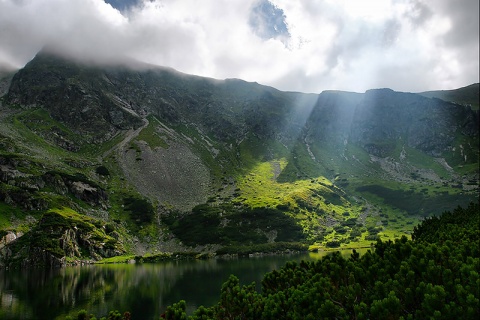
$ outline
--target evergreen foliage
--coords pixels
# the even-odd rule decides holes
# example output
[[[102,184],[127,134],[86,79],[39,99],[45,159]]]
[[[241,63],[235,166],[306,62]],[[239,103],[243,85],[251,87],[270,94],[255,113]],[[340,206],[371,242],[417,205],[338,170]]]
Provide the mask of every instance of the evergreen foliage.
[[[154,208],[152,204],[148,201],[144,199],[135,197],[126,197],[124,201],[125,208],[130,214],[131,219],[140,225],[146,223],[152,222],[154,215]]]
[[[110,176],[110,172],[109,171],[105,166],[101,165],[102,166],[98,166],[95,171],[98,174],[102,176]]]
[[[110,311],[108,315],[105,317],[99,318],[99,320],[129,320],[131,319],[131,315],[129,312],[125,312],[123,315],[117,310],[113,311]],[[66,317],[66,320],[97,320],[97,318],[92,314],[88,314],[86,310],[80,310],[77,314],[77,318],[73,318],[70,316]]]
[[[171,231],[185,244],[193,246],[197,244],[221,244],[229,246],[251,246],[255,244],[265,244],[269,243],[268,234],[274,232],[275,236],[274,241],[278,242],[299,242],[305,239],[301,228],[294,219],[283,212],[277,209],[271,208],[253,208],[245,207],[239,208],[235,207],[230,204],[226,204],[211,206],[207,204],[202,204],[193,208],[191,214],[185,215],[174,215],[162,216],[162,221],[167,224]],[[293,248],[296,244],[292,243]]]
[[[345,259],[337,252],[314,262],[289,262],[282,268],[265,275],[260,293],[255,291],[255,284],[240,286],[238,278],[232,275],[222,287],[218,304],[208,308],[200,307],[188,318],[185,313],[185,302],[181,302],[168,308],[164,317],[170,319],[358,319],[480,319],[479,297],[480,274],[479,227],[479,204],[472,204],[467,208],[458,208],[451,212],[446,212],[440,217],[429,218],[416,227],[411,241],[404,237],[393,242],[377,240],[373,251],[369,251],[361,257],[354,249],[350,259]]]

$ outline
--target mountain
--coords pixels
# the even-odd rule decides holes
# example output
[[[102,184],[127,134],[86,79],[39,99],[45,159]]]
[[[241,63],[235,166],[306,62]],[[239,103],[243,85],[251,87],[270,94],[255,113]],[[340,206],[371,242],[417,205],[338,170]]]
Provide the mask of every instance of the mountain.
[[[394,238],[410,233],[419,219],[478,200],[479,112],[467,106],[417,94],[380,89],[359,93],[327,91],[318,95],[280,91],[273,88],[236,79],[218,80],[183,74],[174,70],[128,61],[122,64],[105,66],[83,64],[41,51],[31,62],[6,80],[0,108],[0,226],[2,241],[0,250],[4,265],[26,260],[29,264],[62,264],[80,259],[98,259],[123,253],[139,254],[177,251],[220,252],[265,246],[271,250],[299,242],[325,247],[367,245],[378,237]],[[78,222],[83,215],[92,221],[80,231]],[[50,234],[45,241],[35,241],[39,234]],[[44,221],[55,213],[55,224]],[[38,258],[39,248],[49,253]],[[93,236],[98,242],[84,242]]]
[[[468,86],[453,90],[427,91],[419,94],[427,97],[434,98],[438,98],[443,100],[452,102],[471,106],[475,110],[479,110],[479,90],[480,84],[476,83]]]

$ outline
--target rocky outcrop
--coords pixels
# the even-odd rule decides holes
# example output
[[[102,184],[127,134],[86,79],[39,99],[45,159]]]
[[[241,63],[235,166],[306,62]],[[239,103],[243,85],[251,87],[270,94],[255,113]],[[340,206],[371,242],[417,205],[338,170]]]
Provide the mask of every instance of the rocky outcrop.
[[[67,262],[66,256],[57,256],[48,251],[43,248],[39,247],[32,247],[29,252],[27,257],[21,261],[21,267],[26,268],[26,267],[39,266],[50,268],[57,268],[66,266]]]
[[[76,181],[67,179],[66,184],[69,190],[75,197],[92,205],[100,205],[104,208],[106,208],[107,194],[104,190],[97,186],[97,187],[85,182],[81,181]]]
[[[0,250],[7,245],[12,242],[23,236],[23,232],[6,231],[4,235],[0,238]]]
[[[48,201],[43,198],[41,194],[46,188],[53,189],[57,194],[64,195],[71,195],[93,206],[107,207],[108,198],[107,194],[101,187],[90,181],[83,175],[72,176],[61,172],[47,171],[43,173],[28,173],[25,168],[29,168],[33,172],[33,168],[38,167],[43,165],[34,163],[25,159],[10,157],[0,156],[0,182],[9,186],[9,188],[0,188],[0,200],[13,205],[29,210],[43,210],[48,208]]]
[[[10,104],[20,105],[26,108],[34,108],[41,107],[48,111],[49,115],[54,119],[68,126],[70,130],[82,137],[79,141],[73,142],[55,130],[46,132],[53,142],[70,151],[77,151],[82,144],[102,143],[109,140],[120,131],[141,126],[142,122],[141,117],[131,110],[125,110],[124,106],[109,98],[108,94],[110,90],[108,83],[102,80],[102,72],[93,69],[87,70],[80,65],[68,62],[44,53],[41,53],[14,76],[5,100]]]
[[[9,232],[0,240],[0,265],[9,266],[20,266],[24,267],[31,266],[60,267],[79,261],[92,261],[123,254],[125,250],[119,235],[113,228],[105,228],[105,222],[80,215],[71,210],[64,209],[48,211],[33,229],[25,234]]]

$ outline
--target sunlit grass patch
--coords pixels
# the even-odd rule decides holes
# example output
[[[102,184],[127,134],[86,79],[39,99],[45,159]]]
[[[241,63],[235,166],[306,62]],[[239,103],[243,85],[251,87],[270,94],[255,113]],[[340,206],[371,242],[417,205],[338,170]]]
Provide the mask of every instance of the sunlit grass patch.
[[[293,203],[298,199],[306,200],[311,198],[313,192],[325,193],[326,194],[332,193],[331,189],[332,183],[324,177],[318,177],[310,179],[298,180],[294,182],[277,182],[276,178],[287,165],[287,160],[283,157],[282,159],[260,162],[255,166],[245,175],[238,179],[238,185],[244,204],[254,207],[285,205],[297,206]]]
[[[95,262],[95,264],[104,264],[123,263],[129,263],[136,258],[135,257],[134,255],[120,255],[122,256],[117,256],[103,259]]]
[[[360,205],[350,203],[341,189],[334,186],[329,180],[322,176],[288,182],[279,182],[275,179],[287,165],[287,160],[283,158],[274,160],[257,163],[250,172],[238,179],[238,185],[240,196],[235,200],[251,207],[274,207],[283,211],[288,215],[296,219],[309,240],[314,240],[324,236],[327,221],[332,219],[339,222],[358,217],[360,213]],[[347,235],[341,237],[345,242],[353,240],[347,237],[351,229],[346,228]]]
[[[379,238],[384,241],[390,240],[394,241],[396,239],[400,239],[403,235],[407,236],[408,239],[409,237],[410,239],[411,235],[406,234],[393,230],[386,229],[383,231],[378,233]]]
[[[377,207],[361,220],[357,220],[363,212],[363,201],[353,201],[345,195],[342,189],[335,187],[326,177],[318,177],[287,182],[278,182],[275,178],[278,174],[279,170],[283,170],[287,165],[287,160],[283,158],[275,160],[259,162],[244,176],[238,179],[238,185],[241,195],[235,200],[251,207],[276,207],[297,220],[297,223],[301,226],[309,241],[313,241],[321,247],[330,249],[334,248],[357,247],[369,246],[378,237],[387,237],[394,239],[410,233],[418,217],[406,216],[402,210]],[[374,203],[381,203],[385,200],[380,194],[368,193],[369,199]],[[366,232],[366,227],[376,231],[372,233]],[[392,188],[399,183],[392,182]],[[412,194],[410,190],[405,190],[410,195]],[[350,220],[355,222],[349,223]]]

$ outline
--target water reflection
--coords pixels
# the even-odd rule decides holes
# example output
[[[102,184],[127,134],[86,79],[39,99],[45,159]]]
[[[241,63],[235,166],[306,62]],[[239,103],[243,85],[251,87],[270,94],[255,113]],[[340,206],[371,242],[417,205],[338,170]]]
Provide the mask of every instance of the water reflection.
[[[158,319],[167,306],[182,299],[187,300],[187,311],[191,311],[201,305],[210,306],[218,301],[221,286],[228,278],[229,274],[235,274],[243,285],[255,281],[260,290],[260,282],[266,272],[282,267],[289,260],[309,260],[321,258],[325,253],[309,253],[311,254],[270,256],[236,259],[213,259],[197,261],[173,261],[142,265],[124,264],[71,267],[54,270],[41,270],[37,269],[0,271],[0,319],[64,319],[66,315],[76,314],[80,309],[87,309],[98,317],[106,315],[109,310],[130,311],[135,319]],[[342,253],[349,256],[351,251]]]

